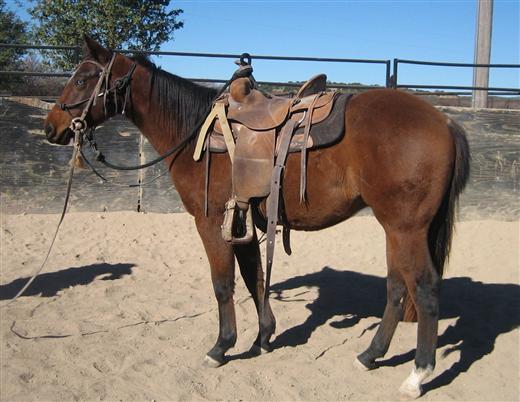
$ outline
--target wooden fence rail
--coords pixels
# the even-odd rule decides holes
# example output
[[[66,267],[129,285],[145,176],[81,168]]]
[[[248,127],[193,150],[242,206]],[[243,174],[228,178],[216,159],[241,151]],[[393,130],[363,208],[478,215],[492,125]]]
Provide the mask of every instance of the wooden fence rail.
[[[71,148],[52,145],[45,141],[42,124],[43,118],[48,111],[48,103],[28,98],[0,98],[0,190],[1,212],[10,214],[27,213],[58,213],[62,207]],[[520,215],[519,187],[520,159],[520,111],[500,110],[484,110],[474,111],[463,108],[441,107],[442,111],[463,125],[467,131],[472,152],[471,181],[461,200],[462,217],[468,219],[483,217],[501,219],[518,219]],[[179,197],[167,174],[146,185],[138,185],[149,181],[167,169],[163,163],[142,171],[115,171],[101,167],[100,172],[110,180],[105,184],[88,170],[79,171],[74,180],[70,206],[70,211],[109,211],[136,210],[166,213],[183,211]],[[101,149],[113,162],[130,165],[152,160],[157,154],[132,124],[121,118],[114,118],[98,129],[96,137]]]

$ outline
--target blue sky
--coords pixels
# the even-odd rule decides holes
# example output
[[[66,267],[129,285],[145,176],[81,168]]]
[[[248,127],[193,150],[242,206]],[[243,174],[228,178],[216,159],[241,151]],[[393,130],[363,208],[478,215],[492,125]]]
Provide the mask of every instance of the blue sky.
[[[172,1],[172,7],[183,9],[184,28],[176,32],[174,40],[163,45],[162,50],[217,53],[248,53],[263,55],[329,57],[333,58],[408,59],[453,62],[473,62],[477,0],[345,1],[251,1],[200,1]],[[303,80],[316,73],[325,72],[332,81],[384,84],[384,66],[335,63],[257,61],[253,63],[257,80],[280,81]],[[519,63],[520,33],[520,0],[494,0],[491,63]],[[228,79],[235,67],[230,59],[210,59],[175,57],[160,57],[155,60],[166,70],[185,77],[216,78]],[[472,85],[472,68],[425,67],[400,65],[398,82],[413,84]],[[520,87],[519,71],[512,69],[491,69],[490,85]],[[13,7],[13,1],[7,0],[8,5]]]

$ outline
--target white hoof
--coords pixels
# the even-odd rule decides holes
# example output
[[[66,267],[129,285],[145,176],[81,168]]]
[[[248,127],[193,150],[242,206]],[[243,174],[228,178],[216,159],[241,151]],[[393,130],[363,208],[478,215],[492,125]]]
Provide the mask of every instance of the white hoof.
[[[404,396],[408,398],[413,399],[419,398],[422,394],[422,384],[425,379],[431,375],[433,371],[432,367],[429,366],[425,369],[419,369],[413,368],[411,373],[405,381],[404,381],[398,391]]]
[[[207,355],[206,355],[203,362],[206,367],[212,368],[216,368],[220,367],[223,363],[221,363],[218,361]]]
[[[362,363],[360,361],[358,358],[354,358],[356,359],[353,362],[353,367],[358,370],[361,371],[369,371],[371,370]]]

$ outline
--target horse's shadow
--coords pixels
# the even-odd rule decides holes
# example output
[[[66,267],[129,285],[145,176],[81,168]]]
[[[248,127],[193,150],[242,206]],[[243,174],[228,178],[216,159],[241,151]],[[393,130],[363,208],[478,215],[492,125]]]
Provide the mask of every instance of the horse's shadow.
[[[456,350],[460,351],[460,359],[449,368],[424,386],[425,391],[449,384],[460,374],[465,372],[476,362],[493,351],[495,342],[499,335],[512,331],[520,325],[520,286],[513,284],[500,284],[476,282],[466,277],[444,279],[441,295],[440,310],[440,319],[458,318],[455,324],[448,327],[438,338],[438,348],[449,346],[443,353],[444,357]],[[335,316],[342,315],[348,317],[330,324],[336,328],[352,327],[363,318],[372,317],[381,318],[386,301],[386,279],[379,277],[348,271],[339,271],[326,266],[322,271],[292,278],[271,286],[275,298],[284,301],[282,292],[286,290],[312,287],[318,288],[318,297],[306,306],[311,313],[304,322],[281,333],[273,342],[273,347],[294,346],[305,344],[314,330]],[[379,366],[394,366],[414,359],[415,349],[379,362]]]
[[[32,296],[39,295],[42,297],[51,297],[57,295],[58,292],[71,286],[86,285],[92,282],[98,277],[103,276],[101,280],[115,280],[120,278],[125,275],[130,275],[135,264],[125,263],[112,264],[102,263],[78,267],[73,267],[55,272],[41,274],[37,276],[33,282],[22,296]],[[0,300],[12,299],[22,288],[29,279],[28,277],[16,279],[9,283],[0,285]]]

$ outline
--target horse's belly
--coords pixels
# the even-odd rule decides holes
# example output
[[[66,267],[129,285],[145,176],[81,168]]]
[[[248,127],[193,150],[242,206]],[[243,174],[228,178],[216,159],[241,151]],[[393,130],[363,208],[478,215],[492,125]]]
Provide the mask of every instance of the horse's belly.
[[[345,155],[341,151],[341,143],[333,147],[309,153],[307,171],[305,201],[300,202],[300,154],[292,154],[287,162],[283,185],[284,211],[291,228],[298,230],[317,230],[334,225],[350,217],[365,206],[360,196],[352,174],[349,169]]]

